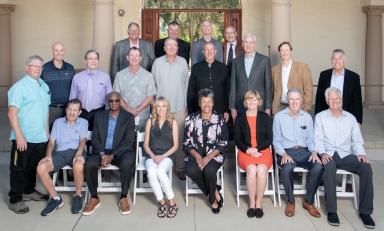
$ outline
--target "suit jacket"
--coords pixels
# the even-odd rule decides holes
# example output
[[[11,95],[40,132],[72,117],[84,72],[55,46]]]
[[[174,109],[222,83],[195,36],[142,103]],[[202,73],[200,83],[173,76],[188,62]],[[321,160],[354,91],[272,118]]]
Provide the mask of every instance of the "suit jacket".
[[[185,40],[177,39],[178,45],[178,56],[182,57],[187,61],[187,65],[189,63],[190,55],[190,45],[189,43],[184,41]],[[164,50],[165,42],[166,38],[158,40],[157,40],[154,47],[155,53],[156,58],[160,57],[166,54]]]
[[[303,98],[303,102],[301,106],[301,109],[307,112],[312,108],[313,92],[313,85],[311,73],[309,66],[306,64],[301,62],[297,62],[292,60],[291,68],[288,81],[288,90],[291,88],[297,88],[301,91]],[[272,114],[275,114],[280,111],[279,109],[283,91],[282,86],[282,64],[280,63],[272,68],[272,77],[273,93]]]
[[[264,103],[259,107],[259,110],[264,111],[267,109],[272,109],[272,91],[271,70],[271,66],[269,57],[260,54],[255,51],[255,56],[253,64],[250,73],[249,78],[247,78],[244,61],[245,54],[241,55],[233,60],[232,68],[230,89],[229,104],[229,109],[236,109],[240,113],[244,113],[246,110],[243,104],[244,100],[244,96],[247,91],[252,90],[257,90],[259,93]]]
[[[120,109],[114,133],[112,147],[112,154],[119,156],[120,154],[128,152],[130,154],[134,155],[133,149],[132,149],[135,138],[134,123],[134,116],[130,113],[121,108]],[[105,151],[105,146],[107,138],[110,110],[106,110],[104,111],[100,111],[95,114],[94,122],[92,134],[92,145],[93,153],[98,154]]]
[[[238,39],[236,47],[235,46],[234,50],[236,57],[238,57],[243,54],[245,53],[244,49],[242,45],[242,41]],[[227,50],[227,42],[225,42],[221,45],[223,45],[223,63],[226,64]]]
[[[256,147],[259,151],[267,149],[272,143],[273,136],[272,133],[272,119],[264,112],[258,111],[256,121],[256,133],[257,147]],[[238,148],[245,153],[248,148],[252,147],[251,138],[251,132],[250,127],[247,120],[246,113],[243,113],[236,117],[235,130],[235,143]]]
[[[362,124],[363,111],[362,102],[362,98],[360,80],[359,75],[352,71],[345,69],[344,80],[343,92],[342,101],[343,99],[342,106],[343,110],[347,111],[355,116],[358,123]],[[329,107],[325,100],[325,90],[331,85],[331,81],[333,69],[329,69],[320,73],[320,76],[316,95],[315,108],[315,114],[320,112],[329,108]]]
[[[129,63],[126,57],[130,48],[130,45],[129,38],[116,42],[114,53],[113,65],[112,70],[112,78],[115,78],[116,74],[120,71],[128,67]],[[152,44],[142,39],[139,39],[139,48],[141,52],[142,58],[141,63],[140,61],[140,66],[150,72],[151,72],[152,65],[155,59],[155,56]]]

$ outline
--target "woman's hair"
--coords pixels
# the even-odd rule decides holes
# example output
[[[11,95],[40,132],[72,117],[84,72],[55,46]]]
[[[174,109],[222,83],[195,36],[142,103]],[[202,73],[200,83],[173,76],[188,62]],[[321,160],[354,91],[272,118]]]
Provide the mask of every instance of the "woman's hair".
[[[255,98],[256,96],[256,98],[259,102],[258,108],[259,107],[262,105],[263,101],[261,98],[259,93],[255,90],[249,90],[251,91],[247,91],[244,97],[244,101],[243,103],[245,108],[248,109],[246,103],[247,100],[250,99]]]
[[[211,97],[214,102],[214,91],[210,89],[206,88],[203,89],[201,89],[198,93],[198,101],[200,104],[201,98]]]
[[[153,105],[153,109],[151,115],[152,113],[151,124],[153,128],[155,124],[158,120],[157,109],[157,107],[159,103],[163,103],[165,106],[167,111],[166,114],[166,120],[167,120],[170,127],[171,128],[172,128],[173,118],[172,114],[170,112],[170,106],[169,102],[165,97],[161,96],[156,99]]]

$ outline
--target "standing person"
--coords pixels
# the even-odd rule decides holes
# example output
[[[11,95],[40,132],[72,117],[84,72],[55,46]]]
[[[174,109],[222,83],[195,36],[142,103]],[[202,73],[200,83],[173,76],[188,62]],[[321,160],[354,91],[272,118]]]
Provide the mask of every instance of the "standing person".
[[[157,90],[157,98],[162,96],[168,99],[170,104],[170,110],[174,119],[177,121],[179,134],[179,139],[178,149],[175,153],[176,170],[180,180],[185,180],[186,175],[185,172],[185,160],[184,162],[185,154],[181,149],[184,132],[185,118],[188,113],[187,104],[187,95],[189,76],[187,63],[183,57],[176,56],[177,46],[177,41],[172,38],[167,38],[165,41],[165,47],[166,55],[160,57],[156,59],[153,65],[152,72],[155,82]]]
[[[225,30],[224,36],[226,41],[222,44],[223,46],[223,63],[227,65],[228,69],[229,77],[231,76],[232,64],[234,59],[239,56],[245,53],[244,49],[242,45],[241,39],[238,39],[238,35],[236,29],[232,26],[228,26]]]
[[[29,208],[23,202],[32,200],[39,201],[44,201],[49,198],[47,194],[42,194],[35,189],[36,183],[36,168],[40,160],[45,156],[46,142],[49,136],[49,118],[48,107],[51,103],[50,98],[50,91],[48,86],[40,77],[43,66],[43,59],[35,54],[27,59],[25,68],[26,72],[25,77],[15,83],[8,92],[8,117],[12,128],[10,136],[12,143],[10,170],[10,189],[9,194],[10,200],[9,209],[16,213],[21,214],[28,212]]]
[[[188,108],[188,112],[191,113],[199,111],[200,109],[198,101],[198,93],[201,89],[208,88],[214,91],[215,95],[216,95],[213,109],[218,113],[224,116],[225,120],[228,121],[229,117],[228,99],[229,95],[229,90],[228,75],[227,66],[221,62],[215,60],[215,55],[217,52],[213,43],[209,42],[204,45],[203,52],[205,56],[205,60],[199,62],[192,66],[192,68],[188,86],[187,102]]]
[[[190,44],[187,42],[181,39],[179,39],[180,26],[177,22],[173,21],[168,24],[167,33],[169,38],[170,37],[174,39],[178,42],[178,50],[176,54],[177,55],[184,58],[186,60],[187,64],[189,63],[190,55]],[[154,47],[156,59],[166,54],[164,49],[165,43],[166,38],[158,40],[155,43],[155,47]]]
[[[202,52],[206,43],[209,42],[213,43],[217,52],[215,56],[215,59],[221,62],[223,62],[223,55],[222,44],[217,40],[213,38],[212,37],[212,23],[208,20],[204,20],[201,24],[201,28],[203,35],[203,37],[199,39],[195,42],[193,44],[191,58],[192,62],[191,64],[192,66],[197,63],[205,59],[204,55]]]
[[[121,94],[121,107],[135,116],[139,116],[140,120],[138,125],[139,131],[144,131],[146,122],[150,115],[150,105],[153,100],[156,93],[155,83],[152,74],[140,66],[140,62],[142,58],[140,49],[133,47],[130,48],[126,57],[129,62],[129,66],[121,71],[117,73],[114,81],[113,90]]]
[[[141,67],[150,72],[154,61],[155,57],[154,51],[151,43],[139,38],[140,33],[140,29],[139,25],[135,22],[131,22],[128,26],[128,31],[127,31],[129,38],[124,39],[120,41],[116,42],[115,46],[113,62],[112,71],[112,78],[115,78],[116,74],[120,71],[128,67],[129,63],[126,57],[130,48],[133,47],[139,48],[142,54],[142,59],[140,63]]]
[[[312,80],[311,71],[308,65],[304,63],[292,60],[292,47],[289,42],[283,41],[278,47],[278,49],[282,63],[277,65],[272,68],[272,77],[273,95],[272,110],[272,114],[275,114],[280,111],[288,107],[288,103],[287,94],[288,90],[292,88],[297,88],[302,92],[303,98],[303,102],[300,108],[307,113],[312,108],[313,92],[313,84]]]
[[[57,42],[52,45],[51,51],[53,55],[53,59],[50,61],[44,64],[42,72],[40,78],[46,82],[49,87],[51,94],[51,103],[49,106],[49,127],[51,131],[52,127],[55,120],[59,118],[65,117],[67,104],[69,100],[69,96],[70,92],[72,79],[75,73],[73,66],[63,60],[66,50],[64,46],[61,42]]]
[[[159,202],[160,208],[158,209],[157,216],[161,218],[167,217],[172,218],[176,216],[178,209],[175,201],[171,183],[166,173],[172,170],[174,157],[173,153],[178,149],[178,130],[177,121],[172,116],[170,112],[170,106],[168,100],[164,97],[158,97],[153,105],[152,118],[147,120],[145,131],[145,138],[143,146],[146,153],[147,153],[146,164],[149,182],[158,202]],[[163,195],[162,187],[169,201],[169,210],[166,215],[166,204]]]
[[[106,102],[107,95],[112,91],[111,81],[109,75],[97,69],[99,58],[99,53],[94,50],[89,50],[84,54],[85,62],[87,69],[75,75],[71,84],[70,99],[78,98],[82,103],[83,108],[80,116],[88,121],[88,130],[92,131],[93,127],[93,123],[94,117],[97,111],[108,109],[108,105]]]
[[[260,106],[259,110],[263,111],[269,115],[271,114],[272,102],[272,93],[271,70],[271,66],[269,58],[256,52],[255,50],[256,46],[256,37],[252,34],[245,34],[243,40],[243,46],[246,53],[238,57],[233,61],[232,68],[230,88],[229,105],[231,112],[232,118],[236,119],[238,113],[245,113],[245,108],[243,102],[243,97],[247,91],[252,90],[258,91],[264,104]]]

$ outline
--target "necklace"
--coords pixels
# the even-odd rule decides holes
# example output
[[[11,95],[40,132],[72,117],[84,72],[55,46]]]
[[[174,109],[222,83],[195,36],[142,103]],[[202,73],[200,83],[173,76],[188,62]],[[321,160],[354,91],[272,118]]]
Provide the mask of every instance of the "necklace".
[[[208,126],[210,123],[210,119],[202,119],[202,122],[204,126]]]

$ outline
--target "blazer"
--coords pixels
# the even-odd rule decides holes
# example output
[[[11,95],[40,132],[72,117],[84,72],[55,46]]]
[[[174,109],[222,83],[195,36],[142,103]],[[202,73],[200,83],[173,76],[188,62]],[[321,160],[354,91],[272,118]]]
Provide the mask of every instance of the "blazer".
[[[358,123],[362,124],[363,113],[362,98],[360,80],[359,75],[356,73],[347,69],[343,69],[345,70],[344,79],[343,93],[342,100],[342,109],[354,115]],[[315,108],[315,115],[320,112],[329,108],[329,107],[325,100],[325,91],[331,84],[331,80],[333,69],[329,69],[320,73],[320,76],[316,95]]]
[[[245,53],[244,49],[242,45],[242,41],[241,40],[237,40],[237,44],[235,48],[234,49],[236,57],[237,57]],[[223,42],[225,43],[222,43],[223,49],[223,63],[226,64],[227,50],[227,42]]]
[[[271,66],[269,57],[263,55],[255,52],[255,56],[253,64],[250,73],[249,78],[247,78],[244,61],[245,54],[241,55],[233,60],[231,76],[229,104],[229,109],[236,109],[240,113],[244,113],[246,110],[243,104],[244,100],[244,96],[247,91],[252,90],[257,90],[259,93],[264,103],[258,109],[265,112],[265,109],[272,109],[272,91],[271,70]]]
[[[190,55],[190,45],[189,43],[184,41],[185,40],[177,39],[178,45],[178,56],[182,57],[186,60],[187,64],[189,63]],[[166,38],[158,40],[155,43],[154,49],[155,55],[156,58],[160,57],[166,54],[164,49],[165,43]]]
[[[291,68],[288,81],[288,90],[291,88],[297,88],[301,91],[303,98],[303,102],[301,106],[301,109],[307,112],[312,109],[313,91],[313,84],[311,72],[309,66],[305,63],[294,61],[292,60]],[[283,91],[282,86],[282,64],[280,63],[272,68],[272,79],[273,93],[272,114],[275,114],[280,111],[279,109],[281,101]]]
[[[128,152],[130,154],[134,155],[133,149],[133,145],[135,138],[135,131],[134,116],[130,113],[121,108],[120,109],[114,133],[112,147],[112,154],[119,156],[120,154]],[[92,145],[93,153],[98,154],[105,151],[105,146],[107,138],[108,130],[108,124],[109,120],[110,110],[106,110],[104,111],[100,111],[95,114],[94,122],[92,134]]]
[[[128,67],[129,63],[126,57],[130,48],[130,45],[129,38],[116,42],[114,53],[113,63],[112,70],[112,78],[115,78],[116,74],[120,71]],[[141,63],[140,61],[140,66],[150,72],[151,72],[152,65],[155,59],[155,56],[152,44],[142,39],[139,39],[139,48],[141,52],[142,58]]]
[[[256,121],[256,139],[258,144],[256,148],[260,151],[269,148],[272,143],[273,138],[272,129],[272,120],[270,116],[264,112],[258,111]],[[251,132],[250,127],[247,120],[246,113],[242,113],[236,117],[235,130],[235,143],[238,148],[245,153],[248,148],[252,147],[251,142]]]

